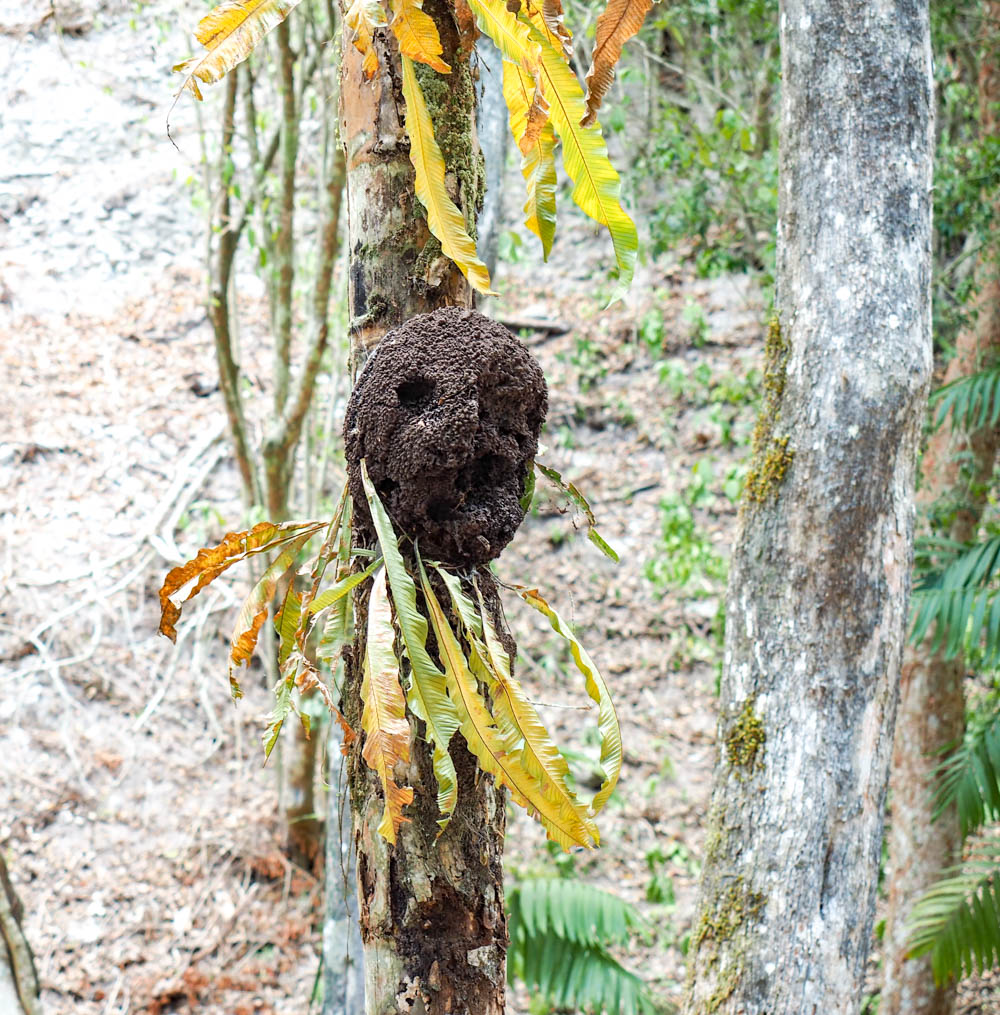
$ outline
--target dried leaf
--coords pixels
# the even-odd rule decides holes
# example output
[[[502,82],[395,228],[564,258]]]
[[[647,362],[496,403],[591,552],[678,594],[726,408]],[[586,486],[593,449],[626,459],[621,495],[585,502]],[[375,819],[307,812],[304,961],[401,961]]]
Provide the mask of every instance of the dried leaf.
[[[375,29],[387,25],[387,19],[384,7],[379,0],[354,0],[344,16],[345,24],[353,31],[352,45],[363,55],[363,71],[366,78],[371,80],[378,67],[378,60],[373,43]]]
[[[200,21],[195,31],[195,36],[208,52],[202,56],[193,56],[174,66],[173,71],[188,73],[181,90],[189,90],[199,101],[202,97],[197,81],[211,84],[220,80],[249,55],[264,36],[284,20],[300,0],[228,0],[216,7]]]
[[[426,210],[428,227],[441,244],[442,251],[458,266],[473,288],[484,294],[497,295],[491,289],[488,269],[477,257],[475,244],[467,230],[464,215],[448,195],[445,180],[446,167],[441,151],[434,137],[433,125],[411,60],[405,55],[401,57],[403,73],[403,93],[406,105],[406,130],[410,140],[410,158],[415,170],[415,192]]]
[[[449,74],[451,67],[440,58],[442,47],[436,25],[431,17],[422,10],[422,0],[392,0],[393,20],[390,24],[399,44],[400,53],[418,62],[424,63],[443,74]]]
[[[287,544],[279,555],[268,567],[244,601],[236,621],[231,638],[230,657],[230,682],[234,683],[234,668],[249,662],[256,647],[259,632],[270,609],[271,600],[280,581],[295,566],[298,554],[313,534],[307,531]],[[288,632],[288,640],[292,639],[298,619],[296,612],[295,622]],[[288,613],[287,602],[281,613],[282,618]]]
[[[586,98],[586,113],[580,122],[582,127],[588,127],[595,123],[600,105],[614,79],[616,65],[620,57],[624,44],[638,32],[652,6],[652,0],[607,0],[607,5],[597,20],[595,40],[591,65],[586,76],[587,93]],[[558,0],[546,0],[546,5],[551,2],[558,3]]]
[[[386,586],[386,573],[384,569],[376,575],[369,604],[367,644],[361,693],[363,706],[362,727],[366,735],[362,755],[367,764],[377,773],[383,788],[385,805],[378,832],[393,845],[399,828],[405,819],[401,809],[413,800],[413,788],[397,786],[394,773],[397,762],[408,766],[410,754],[410,729],[405,717],[405,701],[399,679],[399,664],[394,651],[395,635]]]
[[[303,535],[312,536],[327,523],[310,521],[278,524],[263,521],[247,531],[228,533],[216,547],[200,549],[195,558],[169,571],[159,592],[161,612],[159,632],[172,640],[176,640],[176,623],[180,616],[183,604],[196,595],[229,567],[251,555],[267,552]],[[171,598],[193,582],[194,586],[182,601],[181,606],[175,605]]]
[[[564,15],[561,0],[543,0],[542,9],[542,17],[545,24],[551,34],[561,41],[563,55],[568,63],[573,57],[572,41],[572,35],[564,21]]]

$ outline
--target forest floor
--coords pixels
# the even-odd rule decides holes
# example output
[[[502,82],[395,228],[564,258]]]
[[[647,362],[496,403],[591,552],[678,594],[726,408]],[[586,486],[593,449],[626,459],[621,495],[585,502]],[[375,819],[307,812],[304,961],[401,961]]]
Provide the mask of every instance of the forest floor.
[[[158,587],[167,568],[245,522],[226,441],[201,277],[202,221],[184,187],[196,142],[193,105],[182,101],[172,117],[181,152],[172,149],[162,126],[174,83],[167,68],[188,46],[174,5],[0,0],[0,152],[0,388],[6,402],[0,444],[0,841],[19,892],[50,1015],[185,1012],[227,1015],[306,1012],[319,969],[322,885],[283,854],[275,766],[263,767],[259,736],[269,707],[267,691],[249,680],[244,701],[232,707],[225,677],[225,644],[246,580],[217,581],[185,619],[176,647],[156,636]],[[580,877],[629,899],[649,921],[623,958],[663,999],[679,1001],[714,755],[715,687],[720,660],[720,597],[737,515],[735,503],[758,395],[765,305],[747,275],[699,280],[677,255],[641,265],[629,300],[605,310],[609,245],[586,221],[565,214],[549,264],[539,264],[527,240],[497,274],[502,297],[487,310],[499,319],[548,322],[520,332],[545,369],[551,395],[544,460],[585,491],[621,564],[609,562],[586,540],[580,518],[544,490],[497,570],[505,580],[538,586],[571,621],[611,684],[625,736],[625,764],[618,790],[601,822],[602,848],[595,853],[553,854],[536,824],[513,812],[507,849],[511,876],[542,873]],[[567,670],[567,656],[541,617],[511,608],[521,678],[562,744],[593,751],[593,715],[575,708],[583,689]],[[260,284],[244,275],[244,368],[264,404],[267,353]],[[979,997],[965,1011],[1000,1011]],[[320,398],[345,389],[334,377]],[[511,1001],[511,1014],[523,1011],[523,991]],[[514,224],[519,203],[512,193],[507,211]]]

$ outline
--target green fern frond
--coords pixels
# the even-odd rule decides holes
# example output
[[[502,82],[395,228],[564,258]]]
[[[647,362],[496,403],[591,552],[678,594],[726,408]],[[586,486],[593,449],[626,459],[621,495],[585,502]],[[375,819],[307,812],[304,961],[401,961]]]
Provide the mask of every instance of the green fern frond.
[[[989,820],[1000,818],[1000,710],[996,710],[977,728],[969,731],[964,741],[938,769],[940,781],[936,795],[935,819],[953,802],[957,807],[963,837],[978,830]]]
[[[972,431],[987,426],[995,426],[1000,418],[1000,367],[997,367],[960,378],[934,392],[931,397],[931,405],[936,407],[934,426],[939,427],[950,412],[954,424]]]
[[[915,644],[927,636],[934,624],[933,650],[944,647],[946,656],[951,659],[960,652],[966,644],[975,645],[982,640],[985,665],[992,665],[1000,660],[1000,595],[994,585],[1000,571],[1000,537],[994,537],[959,554],[942,571],[925,576],[915,586],[913,596],[913,622],[911,638]]]
[[[612,1015],[645,1015],[659,1010],[642,980],[620,964],[607,950],[608,945],[626,943],[630,930],[643,922],[637,911],[623,899],[585,883],[552,878],[531,878],[507,886],[506,905],[510,943],[508,954],[508,979],[520,979],[556,1007],[583,1008]]]
[[[981,843],[976,855],[960,868],[950,871],[917,902],[910,918],[910,955],[917,956],[929,953],[934,978],[939,985],[951,978],[991,968],[1000,961],[1000,873],[996,866],[1000,855],[1000,842],[989,840]]]

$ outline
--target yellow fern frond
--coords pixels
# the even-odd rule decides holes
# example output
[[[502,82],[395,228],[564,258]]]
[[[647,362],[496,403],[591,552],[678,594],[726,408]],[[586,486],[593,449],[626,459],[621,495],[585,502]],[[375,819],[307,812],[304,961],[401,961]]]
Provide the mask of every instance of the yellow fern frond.
[[[197,100],[203,99],[197,80],[209,85],[219,81],[251,53],[261,38],[284,20],[300,0],[227,0],[201,19],[194,33],[198,41],[208,52],[201,56],[193,56],[174,66],[173,70],[188,74],[180,90],[189,90]]]
[[[480,30],[491,38],[505,59],[517,64],[533,64],[537,62],[538,45],[531,40],[528,27],[506,8],[504,0],[468,0]]]
[[[422,10],[422,0],[392,0],[393,17],[391,27],[398,41],[401,54],[414,60],[428,65],[442,74],[450,73],[451,67],[441,59],[442,46],[436,25],[431,17]]]
[[[403,79],[403,93],[406,105],[406,130],[410,140],[410,158],[415,170],[415,192],[426,210],[428,227],[433,235],[440,241],[442,250],[460,269],[472,286],[480,292],[489,295],[497,295],[491,290],[488,269],[478,258],[474,242],[466,229],[465,218],[448,194],[445,182],[446,169],[443,157],[434,135],[432,121],[416,76],[413,60],[404,55],[402,59]]]
[[[413,800],[413,788],[397,786],[394,771],[397,763],[408,764],[410,752],[409,743],[410,729],[405,717],[405,701],[399,679],[399,664],[394,649],[395,635],[386,586],[386,573],[384,567],[376,574],[369,605],[366,654],[364,661],[361,696],[363,704],[362,727],[366,735],[362,755],[367,764],[376,772],[383,787],[385,807],[378,832],[391,843],[395,843],[398,828],[405,820],[401,809]]]
[[[572,195],[574,202],[590,217],[607,228],[611,237],[619,270],[619,281],[611,301],[625,295],[634,274],[638,245],[636,227],[621,205],[619,177],[610,162],[600,125],[596,123],[586,128],[579,124],[586,114],[583,90],[576,76],[546,36],[532,28],[530,37],[540,45],[540,74],[550,106],[550,116],[562,144],[564,167],[574,184]]]
[[[543,94],[537,82],[533,81],[525,67],[508,60],[503,60],[503,93],[508,107],[511,131],[522,152],[521,172],[526,184],[526,201],[523,207],[526,227],[538,236],[542,244],[544,259],[549,256],[556,229],[556,202],[555,137],[552,123],[548,120],[546,100],[546,118],[528,144],[524,141],[529,135],[531,111],[534,100],[530,92],[533,87],[536,95]]]

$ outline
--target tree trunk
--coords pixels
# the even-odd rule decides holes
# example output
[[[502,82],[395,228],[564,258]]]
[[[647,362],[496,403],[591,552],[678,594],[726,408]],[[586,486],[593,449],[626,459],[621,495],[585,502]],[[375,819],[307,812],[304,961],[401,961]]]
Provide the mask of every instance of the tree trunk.
[[[340,749],[343,738],[339,724],[332,722],[328,739],[329,765],[325,868],[325,917],[323,933],[323,971],[324,983],[322,1015],[363,1015],[365,1009],[362,947],[359,930],[356,867],[351,835],[351,817],[347,783],[345,759]]]
[[[908,917],[916,900],[932,886],[942,871],[960,860],[961,836],[956,808],[951,807],[934,821],[933,791],[942,749],[960,740],[964,729],[964,658],[945,659],[943,650],[933,651],[928,638],[919,645],[906,647],[891,780],[892,817],[890,843],[889,907],[886,921],[884,979],[880,1011],[884,1015],[950,1015],[955,1005],[955,982],[939,987],[934,983],[929,956],[907,959]],[[919,499],[934,519],[934,505],[943,506],[949,515],[943,530],[955,541],[966,543],[975,539],[998,449],[998,431],[991,425],[970,433],[951,422],[935,431],[924,455]],[[958,336],[955,354],[944,377],[946,383],[996,365],[1000,351],[1000,280],[995,243],[982,252],[977,268],[978,293],[973,306],[973,323]],[[1000,21],[1000,0],[992,0],[986,6],[983,31],[985,58],[980,66],[979,91],[982,137],[991,137],[1000,130],[1000,71],[990,45]],[[1000,203],[994,203],[993,222],[1000,222]]]
[[[3,858],[0,854],[0,1011],[7,1015],[41,1015],[38,980],[31,951],[21,926],[23,910],[11,884]]]
[[[438,839],[436,793],[429,748],[415,736],[419,724],[410,716],[413,743],[408,781],[416,793],[394,847],[377,834],[383,806],[378,780],[362,761],[359,741],[353,747],[348,766],[355,833],[367,1014],[504,1015],[506,927],[504,921],[501,856],[505,815],[503,794],[481,773],[459,737],[451,745],[458,776],[458,804],[447,829]],[[356,371],[390,328],[415,315],[445,305],[473,306],[473,295],[464,278],[430,237],[414,187],[403,120],[400,64],[391,32],[375,33],[379,68],[371,83],[363,79],[360,54],[345,41],[342,65],[342,133],[347,153],[352,355]],[[417,71],[448,166],[453,197],[473,227],[482,201],[483,168],[475,133],[475,93],[469,62],[473,40],[461,34],[448,0],[426,0],[422,8],[435,19],[451,75],[442,76],[418,64]],[[348,655],[343,710],[353,728],[360,730],[360,663],[364,647],[359,641]],[[364,593],[356,601],[357,630],[364,632],[367,604]]]
[[[786,0],[781,11],[782,82],[777,290],[779,311],[768,338],[765,403],[758,425],[730,580],[720,731],[699,912],[691,946],[687,1012],[753,1015],[847,1015],[858,1010],[872,928],[886,789],[910,582],[915,461],[930,369],[931,66],[927,2],[908,0],[872,4],[864,0]]]

